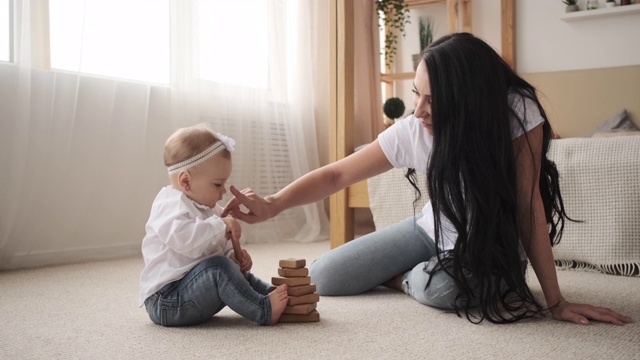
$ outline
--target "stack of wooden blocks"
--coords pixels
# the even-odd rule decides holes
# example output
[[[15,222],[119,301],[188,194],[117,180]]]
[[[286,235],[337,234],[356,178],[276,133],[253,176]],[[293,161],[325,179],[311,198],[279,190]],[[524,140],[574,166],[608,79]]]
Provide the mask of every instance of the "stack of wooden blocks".
[[[286,307],[278,322],[319,322],[319,314],[316,308],[319,300],[319,294],[316,293],[316,288],[315,284],[311,284],[311,280],[309,276],[309,272],[306,266],[306,259],[284,259],[279,261],[278,273],[279,277],[272,277],[272,284],[276,286],[287,284],[289,299]]]

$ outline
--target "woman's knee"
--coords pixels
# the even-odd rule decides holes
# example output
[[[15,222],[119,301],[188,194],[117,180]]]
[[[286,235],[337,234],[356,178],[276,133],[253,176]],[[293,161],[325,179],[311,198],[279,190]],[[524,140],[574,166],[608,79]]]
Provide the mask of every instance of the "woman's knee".
[[[333,275],[331,267],[326,264],[327,262],[320,257],[311,264],[309,270],[309,274],[312,283],[316,285],[316,292],[321,295],[333,295],[335,291],[332,285],[336,282],[332,281]]]
[[[403,288],[407,294],[411,296],[421,304],[433,307],[447,309],[451,309],[455,308],[456,299],[459,293],[459,290],[456,283],[445,271],[439,270],[434,270],[434,258],[430,261],[424,262],[417,265],[410,271],[406,275],[403,282]]]
[[[358,287],[357,283],[361,280],[356,277],[347,275],[341,266],[325,256],[322,256],[311,264],[309,274],[311,278],[311,282],[316,285],[316,292],[321,295],[326,296],[334,296],[353,295],[362,292]]]

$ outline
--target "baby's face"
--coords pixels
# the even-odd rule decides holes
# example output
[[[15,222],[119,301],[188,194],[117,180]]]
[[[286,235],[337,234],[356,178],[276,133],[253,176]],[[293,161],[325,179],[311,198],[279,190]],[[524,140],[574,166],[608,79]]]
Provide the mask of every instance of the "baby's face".
[[[207,206],[211,208],[215,207],[216,203],[221,200],[226,191],[226,183],[231,173],[232,167],[232,163],[230,158],[226,158],[222,154],[218,154],[200,165],[190,170],[191,176],[190,189],[187,195],[193,200],[200,204]]]

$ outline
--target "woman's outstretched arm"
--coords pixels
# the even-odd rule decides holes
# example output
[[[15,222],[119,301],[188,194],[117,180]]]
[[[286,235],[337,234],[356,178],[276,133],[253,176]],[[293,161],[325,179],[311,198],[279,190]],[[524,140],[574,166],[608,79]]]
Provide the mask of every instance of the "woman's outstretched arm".
[[[367,146],[345,158],[312,171],[299,178],[275,194],[263,198],[248,188],[241,191],[232,186],[230,190],[234,196],[225,207],[222,216],[229,214],[236,218],[251,224],[264,221],[275,216],[286,209],[319,201],[357,182],[389,170],[393,167],[384,154],[377,140]],[[249,210],[244,213],[240,207],[242,204]]]
[[[542,288],[547,305],[551,309],[554,319],[573,322],[579,324],[588,324],[590,319],[620,325],[631,322],[631,319],[607,308],[597,307],[591,305],[571,303],[565,300],[561,293],[558,282],[542,199],[539,190],[539,180],[542,151],[542,124],[527,133],[529,143],[524,135],[514,140],[514,148],[517,164],[518,208],[518,218],[522,243]]]

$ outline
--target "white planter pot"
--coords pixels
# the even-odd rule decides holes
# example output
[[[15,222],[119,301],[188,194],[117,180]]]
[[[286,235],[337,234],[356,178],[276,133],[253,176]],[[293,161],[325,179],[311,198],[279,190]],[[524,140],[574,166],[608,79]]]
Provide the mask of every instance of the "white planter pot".
[[[578,6],[576,5],[567,5],[565,11],[566,12],[574,12],[579,10]]]
[[[418,66],[422,59],[421,54],[415,54],[411,56],[413,57],[412,58],[414,67],[414,71],[416,70]]]

